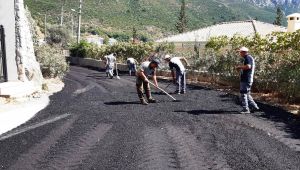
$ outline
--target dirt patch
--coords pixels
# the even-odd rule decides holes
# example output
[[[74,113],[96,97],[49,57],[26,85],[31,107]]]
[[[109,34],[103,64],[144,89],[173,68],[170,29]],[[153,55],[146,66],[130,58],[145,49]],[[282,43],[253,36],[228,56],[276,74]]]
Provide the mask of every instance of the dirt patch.
[[[56,78],[54,79],[45,79],[43,83],[47,88],[48,89],[43,89],[43,92],[48,94],[52,94],[58,92],[62,90],[64,86],[64,84],[60,79]]]

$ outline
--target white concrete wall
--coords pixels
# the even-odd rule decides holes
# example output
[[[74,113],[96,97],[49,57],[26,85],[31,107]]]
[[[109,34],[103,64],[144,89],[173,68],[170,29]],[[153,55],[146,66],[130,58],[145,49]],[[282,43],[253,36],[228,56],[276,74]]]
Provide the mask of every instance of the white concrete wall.
[[[17,39],[18,45],[17,47],[20,53],[20,58],[22,65],[21,77],[23,77],[22,81],[33,81],[34,83],[37,87],[41,87],[43,79],[39,64],[36,60],[36,57],[34,51],[32,36],[30,29],[30,24],[28,18],[27,18],[23,0],[15,0],[16,4],[16,10],[18,13],[19,18],[16,19],[16,25],[20,27],[17,33],[16,31],[17,37],[20,37],[20,39]],[[26,70],[28,74],[26,76]]]
[[[15,40],[15,17],[14,4],[14,0],[0,0],[0,25],[3,25],[5,30],[5,36],[6,54],[8,78],[8,81],[17,81],[18,79],[16,60],[15,45],[16,45]]]
[[[287,16],[288,20],[288,23],[287,32],[294,32],[298,30],[299,28],[300,30],[300,14],[294,14],[290,15],[288,18]],[[293,18],[292,20],[290,19]]]

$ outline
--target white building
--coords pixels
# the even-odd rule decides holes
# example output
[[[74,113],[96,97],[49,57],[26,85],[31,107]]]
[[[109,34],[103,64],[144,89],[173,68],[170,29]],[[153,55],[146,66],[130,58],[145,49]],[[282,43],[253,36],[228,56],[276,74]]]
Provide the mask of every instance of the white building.
[[[284,27],[275,25],[263,22],[253,20],[249,20],[247,21],[239,21],[227,22],[218,24],[208,27],[203,28],[193,31],[175,35],[157,40],[156,42],[164,42],[185,43],[192,42],[203,43],[207,42],[211,37],[223,36],[232,37],[235,35],[247,36],[251,36],[255,34],[256,33],[260,34],[261,36],[265,36],[273,32],[285,32],[288,30]]]
[[[86,38],[86,39],[88,43],[92,43],[95,44],[99,46],[103,45],[104,39],[104,38],[94,35],[92,35],[87,37]]]
[[[300,13],[295,13],[287,16],[288,21],[288,25],[287,32],[294,32],[299,29],[300,29]]]
[[[13,97],[29,95],[36,91],[40,90],[42,86],[43,79],[39,64],[36,60],[34,52],[32,36],[30,29],[30,25],[26,11],[24,7],[24,1],[22,0],[9,1],[5,0],[0,0],[0,96],[15,96]]]

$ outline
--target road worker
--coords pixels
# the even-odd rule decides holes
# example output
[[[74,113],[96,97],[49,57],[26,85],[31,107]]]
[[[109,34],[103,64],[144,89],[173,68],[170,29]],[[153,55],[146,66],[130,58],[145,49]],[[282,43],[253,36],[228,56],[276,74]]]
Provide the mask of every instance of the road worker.
[[[116,54],[114,53],[111,54],[104,57],[106,62],[106,76],[111,78],[112,80],[113,76],[113,72],[116,60]]]
[[[136,77],[136,85],[138,96],[140,100],[141,104],[146,105],[149,103],[155,103],[156,101],[153,97],[152,99],[151,93],[149,81],[149,79],[147,78],[152,77],[153,79],[154,84],[157,88],[158,86],[158,85],[156,77],[156,69],[158,68],[160,61],[157,59],[152,59],[151,61],[147,61],[143,62],[137,72]],[[144,90],[147,98],[147,102],[144,97],[143,91]]]
[[[127,63],[129,71],[129,72],[130,77],[131,75],[135,75],[136,71],[136,64],[138,63],[136,59],[132,58],[128,58],[127,61]]]
[[[256,103],[253,99],[251,95],[251,89],[253,82],[255,67],[255,61],[253,57],[248,53],[249,51],[249,49],[245,47],[241,47],[239,51],[240,55],[243,59],[243,64],[236,66],[236,68],[240,73],[240,89],[242,105],[243,108],[241,112],[239,112],[243,114],[250,113],[250,111],[258,111],[259,109],[258,105]]]
[[[173,82],[177,84],[177,88],[175,92],[175,93],[180,94],[185,94],[186,92],[186,70],[181,60],[185,62],[188,67],[189,65],[189,64],[187,60],[183,57],[172,57],[171,59],[171,56],[167,54],[167,55],[164,56],[164,60],[169,64],[169,67],[171,71],[171,75],[173,80]],[[176,75],[175,73],[176,70]],[[175,68],[175,72],[174,70]]]

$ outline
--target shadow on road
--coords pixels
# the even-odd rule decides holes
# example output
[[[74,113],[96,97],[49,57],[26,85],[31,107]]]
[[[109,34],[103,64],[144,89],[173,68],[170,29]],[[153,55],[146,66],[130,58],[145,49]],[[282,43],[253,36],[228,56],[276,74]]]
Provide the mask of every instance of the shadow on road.
[[[208,114],[239,114],[239,112],[237,111],[233,111],[217,110],[194,110],[186,111],[182,110],[178,110],[173,112],[185,112],[189,114],[195,115]]]
[[[283,123],[282,127],[284,131],[290,134],[292,138],[296,139],[300,139],[300,117],[289,112],[279,107],[270,105],[270,104],[265,103],[261,102],[258,101],[257,103],[262,112],[260,113],[262,114],[253,114],[253,116],[260,118],[267,119],[273,122],[278,123]],[[222,101],[228,101],[232,100],[233,101],[237,104],[241,104],[238,96],[231,94],[225,94],[220,96],[221,99],[222,97]]]
[[[136,104],[140,104],[140,102],[129,102],[121,101],[118,101],[114,102],[106,102],[103,104],[108,105],[125,105]]]
[[[277,107],[262,103],[258,103],[259,106],[264,112],[265,113],[258,116],[263,118],[268,119],[274,122],[284,123],[284,127],[283,127],[285,131],[291,134],[291,137],[296,139],[300,139],[300,117],[293,114],[281,108]]]
[[[229,93],[224,93],[226,94],[221,94],[220,97],[221,98],[223,99],[221,101],[225,102],[229,101],[233,101],[237,104],[240,105],[241,103],[239,96],[234,95]]]
[[[196,85],[187,85],[188,90],[213,90],[210,88]]]

